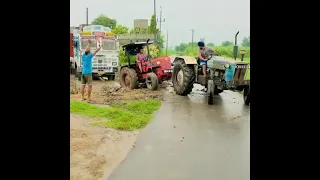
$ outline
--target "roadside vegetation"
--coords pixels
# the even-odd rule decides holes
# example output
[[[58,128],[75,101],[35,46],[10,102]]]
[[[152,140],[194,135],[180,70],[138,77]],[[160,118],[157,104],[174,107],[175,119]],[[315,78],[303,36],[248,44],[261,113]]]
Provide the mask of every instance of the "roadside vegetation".
[[[118,23],[116,19],[112,19],[105,15],[101,15],[93,20],[92,24],[98,25],[109,26],[112,30],[113,33],[118,34],[152,34],[156,32],[158,35],[157,39],[158,39],[158,46],[152,45],[150,47],[150,52],[153,58],[169,55],[197,56],[198,52],[197,41],[203,41],[207,44],[205,45],[215,48],[218,54],[224,57],[233,58],[233,42],[229,41],[225,41],[218,45],[211,42],[207,42],[203,37],[193,43],[193,47],[191,42],[182,42],[178,45],[173,48],[168,48],[166,54],[165,41],[165,34],[161,34],[159,28],[156,28],[154,15],[149,20],[149,25],[147,29],[135,28],[131,29]],[[239,43],[239,50],[246,50],[247,52],[243,61],[250,62],[250,36],[242,38],[237,40],[241,43]],[[126,64],[127,62],[121,47],[120,54],[120,64]],[[239,53],[237,59],[242,58]],[[230,38],[234,36],[234,34],[230,34]],[[136,59],[133,57],[132,62]]]
[[[96,119],[97,120],[91,124],[94,125],[122,130],[130,131],[139,129],[144,127],[151,121],[153,117],[153,113],[160,108],[161,102],[158,100],[152,99],[142,101],[132,101],[125,104],[116,104],[109,107],[102,107],[85,102],[77,101],[70,101],[70,112],[77,114],[82,115]]]

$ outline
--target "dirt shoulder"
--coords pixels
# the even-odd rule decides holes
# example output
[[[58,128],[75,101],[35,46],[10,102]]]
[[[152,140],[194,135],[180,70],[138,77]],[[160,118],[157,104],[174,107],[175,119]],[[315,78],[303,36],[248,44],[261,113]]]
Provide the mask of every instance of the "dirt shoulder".
[[[92,120],[78,115],[70,114],[70,180],[95,180],[106,179],[112,171],[117,165],[123,161],[126,155],[130,150],[133,146],[136,139],[137,132],[127,132],[119,131],[112,129],[93,126],[89,124]]]
[[[70,180],[98,180],[106,179],[117,165],[121,163],[134,145],[138,131],[131,132],[121,131],[109,128],[105,128],[91,125],[90,123],[96,121],[96,120],[70,113]],[[122,89],[119,84],[113,81],[107,81],[95,80],[93,83],[92,99],[96,105],[106,105],[118,103],[124,103],[129,101],[147,99],[157,99],[162,100],[168,84],[164,83],[159,91],[151,91],[145,88],[133,90]],[[75,79],[73,75],[70,75],[70,100],[81,100],[80,87],[80,82]]]

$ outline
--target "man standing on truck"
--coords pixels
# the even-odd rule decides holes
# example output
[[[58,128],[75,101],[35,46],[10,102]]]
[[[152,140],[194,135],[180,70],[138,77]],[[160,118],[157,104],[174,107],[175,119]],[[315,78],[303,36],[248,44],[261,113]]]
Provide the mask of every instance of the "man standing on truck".
[[[213,48],[205,46],[205,43],[203,42],[198,42],[199,50],[199,55],[198,57],[200,61],[200,66],[202,66],[203,75],[206,76],[207,70],[207,61],[210,59],[208,59],[210,55],[214,55],[215,54],[215,50]]]
[[[82,56],[82,66],[81,85],[81,89],[82,99],[83,101],[87,99],[84,98],[84,90],[87,83],[88,85],[88,102],[91,102],[92,81],[92,59],[101,48],[101,45],[100,47],[96,49],[94,53],[90,53],[90,47],[91,41],[89,38],[88,43],[88,44],[85,50],[85,52]]]

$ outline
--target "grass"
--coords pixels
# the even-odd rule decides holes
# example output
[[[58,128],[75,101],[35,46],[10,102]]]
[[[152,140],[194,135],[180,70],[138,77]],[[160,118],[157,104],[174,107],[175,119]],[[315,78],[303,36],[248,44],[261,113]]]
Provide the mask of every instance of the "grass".
[[[150,100],[140,101],[133,101],[126,104],[118,105],[111,105],[111,107],[101,107],[87,103],[88,102],[72,101],[70,103],[70,112],[78,114],[97,119],[98,121],[91,123],[94,125],[122,130],[132,131],[133,130],[139,129],[144,127],[152,120],[153,116],[153,112],[160,108],[161,102],[157,100],[151,99]],[[108,120],[102,120],[106,118]]]
[[[215,46],[214,48],[220,56],[221,56],[233,59],[233,46]],[[176,54],[190,56],[198,56],[199,51],[198,47],[193,47],[189,46],[182,52],[176,52]],[[247,52],[247,53],[244,58],[244,62],[245,61],[249,63],[250,63],[250,47],[239,47],[239,51],[240,52],[240,50],[246,50]],[[238,56],[237,59],[241,59],[241,55],[238,52]]]
[[[177,52],[175,50],[169,49],[168,48],[167,53],[165,47],[164,49],[162,49],[160,56],[164,56],[177,55]]]

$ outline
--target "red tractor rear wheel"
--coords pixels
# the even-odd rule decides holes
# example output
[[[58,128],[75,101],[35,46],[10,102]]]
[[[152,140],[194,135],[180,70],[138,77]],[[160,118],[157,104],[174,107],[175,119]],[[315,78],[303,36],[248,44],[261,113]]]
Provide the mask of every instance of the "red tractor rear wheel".
[[[138,87],[138,80],[137,75],[134,69],[131,69],[127,67],[125,67],[120,70],[120,83],[121,87],[126,87],[130,89],[134,89]]]

